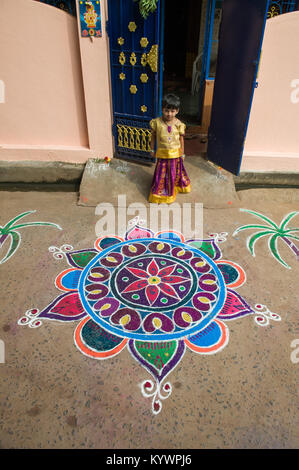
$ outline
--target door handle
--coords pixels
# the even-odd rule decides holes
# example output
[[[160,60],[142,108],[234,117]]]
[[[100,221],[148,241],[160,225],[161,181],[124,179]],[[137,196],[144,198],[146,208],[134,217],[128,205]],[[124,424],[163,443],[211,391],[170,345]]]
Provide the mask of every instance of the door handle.
[[[147,55],[147,63],[150,67],[153,72],[156,73],[158,70],[158,45],[155,44],[154,46],[153,44],[148,54]]]

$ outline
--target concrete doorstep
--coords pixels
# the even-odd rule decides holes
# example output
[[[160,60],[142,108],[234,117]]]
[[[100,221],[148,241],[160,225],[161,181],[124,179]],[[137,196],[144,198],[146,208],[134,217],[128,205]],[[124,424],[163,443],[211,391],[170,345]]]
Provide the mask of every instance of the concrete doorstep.
[[[126,194],[126,204],[139,202],[149,207],[148,197],[154,172],[154,166],[148,167],[115,159],[111,160],[108,164],[89,159],[84,170],[80,187],[78,205],[87,206],[97,206],[97,204],[105,201],[115,206],[119,204],[119,195]],[[217,167],[210,162],[206,161],[201,157],[186,157],[185,162],[185,166],[188,174],[191,180],[191,193],[177,195],[176,202],[181,203],[203,203],[204,207],[209,208],[223,208],[238,207],[240,201],[237,193],[235,187],[233,175],[226,171]]]

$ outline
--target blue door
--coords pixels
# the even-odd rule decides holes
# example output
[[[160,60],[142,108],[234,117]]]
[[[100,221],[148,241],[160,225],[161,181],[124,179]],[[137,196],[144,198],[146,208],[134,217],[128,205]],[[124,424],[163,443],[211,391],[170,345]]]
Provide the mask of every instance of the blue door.
[[[214,162],[235,175],[239,174],[240,168],[254,90],[256,86],[256,79],[269,3],[269,0],[242,0],[242,7],[239,0],[224,0],[222,8],[222,17],[219,36],[219,43],[210,126],[208,136],[208,144],[207,155],[209,160]]]
[[[153,162],[150,152],[150,146],[151,134],[149,126],[149,121],[160,113],[160,107],[162,87],[162,53],[163,47],[161,39],[162,33],[161,23],[163,11],[163,1],[159,0],[155,11],[149,13],[145,19],[141,14],[138,1],[128,0],[108,0],[108,21],[107,28],[110,44],[110,58],[113,107],[113,131],[115,146],[115,157],[147,163]]]

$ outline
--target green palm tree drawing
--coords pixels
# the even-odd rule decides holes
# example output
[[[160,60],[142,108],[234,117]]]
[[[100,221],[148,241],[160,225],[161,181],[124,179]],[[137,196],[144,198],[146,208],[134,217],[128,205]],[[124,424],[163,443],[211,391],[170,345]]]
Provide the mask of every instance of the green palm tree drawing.
[[[286,215],[279,226],[269,218],[264,215],[254,211],[245,209],[240,209],[240,211],[247,212],[265,221],[267,225],[256,225],[254,224],[242,226],[236,229],[232,236],[234,236],[241,231],[249,229],[258,229],[260,230],[247,238],[247,247],[253,256],[255,256],[254,247],[257,240],[265,236],[269,236],[268,244],[271,254],[284,266],[290,270],[290,267],[281,257],[278,251],[277,245],[279,239],[283,240],[290,248],[299,261],[299,250],[292,240],[299,240],[299,238],[292,233],[299,231],[299,227],[293,228],[286,228],[292,218],[299,214],[297,210]]]
[[[18,215],[13,219],[8,222],[4,227],[0,226],[0,249],[3,245],[7,238],[10,238],[11,240],[10,246],[6,255],[4,258],[0,259],[0,264],[3,264],[5,262],[15,253],[19,246],[21,241],[21,234],[15,229],[18,229],[30,226],[53,226],[61,230],[63,229],[57,224],[46,222],[32,222],[15,225],[16,222],[27,215],[36,212],[35,210],[33,211],[28,211]]]

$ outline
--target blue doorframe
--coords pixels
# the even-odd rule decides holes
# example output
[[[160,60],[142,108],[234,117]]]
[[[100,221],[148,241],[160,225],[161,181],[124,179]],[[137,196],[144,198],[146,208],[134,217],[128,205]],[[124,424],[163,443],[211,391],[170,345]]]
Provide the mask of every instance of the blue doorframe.
[[[206,19],[205,24],[205,32],[203,52],[203,56],[201,69],[199,91],[199,104],[198,113],[199,122],[201,122],[202,116],[203,105],[205,89],[205,82],[209,76],[210,66],[210,62],[212,43],[215,10],[216,0],[208,0],[207,9]]]
[[[268,9],[269,0],[242,0],[242,9],[239,0],[224,0],[222,10],[222,18],[219,35],[219,45],[210,125],[208,135],[208,144],[207,155],[208,159],[234,174],[238,175],[240,170],[244,144],[249,118],[253,95],[256,84],[256,79]],[[238,45],[232,51],[232,45]]]
[[[110,45],[110,56],[113,105],[113,132],[115,144],[115,156],[145,163],[154,162],[150,154],[150,134],[149,123],[151,119],[161,114],[161,106],[163,87],[165,0],[158,0],[157,10],[145,20],[140,15],[138,2],[131,0],[108,0],[108,23],[107,27]],[[199,119],[201,119],[205,80],[210,78],[210,62],[213,40],[218,41],[213,35],[215,10],[222,5],[222,11],[234,10],[236,16],[222,21],[219,34],[219,49],[224,57],[227,39],[238,45],[233,54],[229,53],[225,65],[218,53],[211,121],[208,146],[208,158],[236,174],[239,173],[245,137],[248,125],[262,41],[269,5],[279,4],[283,13],[296,9],[299,0],[286,1],[278,0],[242,0],[242,7],[239,0],[208,0],[205,32],[204,49],[200,86]],[[242,110],[235,101],[235,116],[242,127],[236,127],[227,132],[230,117],[228,113],[231,103],[224,99],[229,96],[233,99],[233,91],[238,89],[243,95]],[[257,24],[252,23],[251,37],[252,45],[248,58],[240,56],[240,44],[246,40],[245,33],[256,8]],[[153,45],[157,45],[157,70],[153,72],[147,64],[141,64],[142,56],[149,54]],[[231,59],[237,54],[246,69],[247,81],[240,80],[236,64]],[[128,21],[136,21],[137,34],[128,31]],[[148,39],[148,46],[140,47],[138,43],[140,34]],[[147,83],[141,83],[138,77],[143,72],[148,78]],[[136,57],[136,63],[129,65],[132,52]],[[137,91],[132,95],[129,85],[136,85]],[[120,63],[120,53],[124,54],[125,61]],[[119,38],[124,38],[124,44],[117,43]],[[243,25],[243,33],[238,20],[239,16]],[[247,8],[249,13],[248,21],[244,12]],[[230,155],[226,152],[230,148]],[[229,135],[230,142],[226,141]]]

